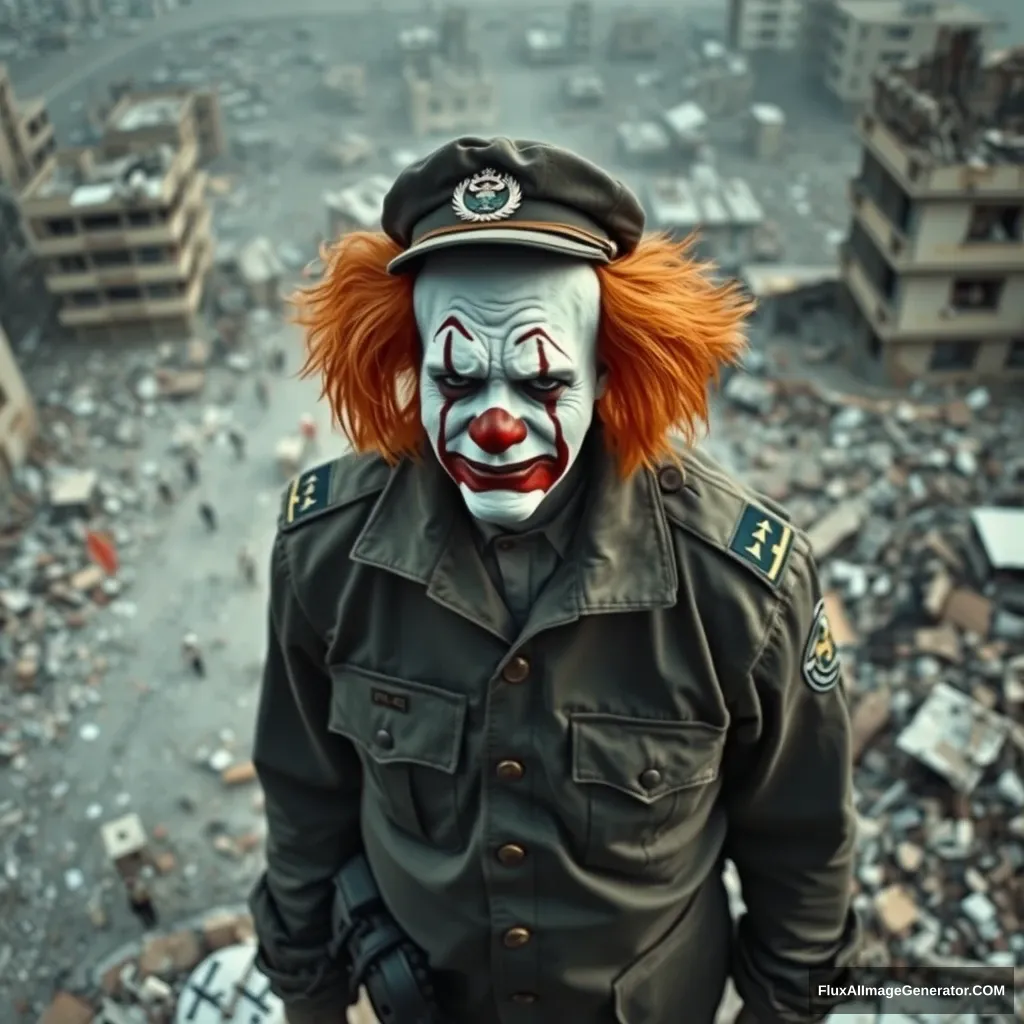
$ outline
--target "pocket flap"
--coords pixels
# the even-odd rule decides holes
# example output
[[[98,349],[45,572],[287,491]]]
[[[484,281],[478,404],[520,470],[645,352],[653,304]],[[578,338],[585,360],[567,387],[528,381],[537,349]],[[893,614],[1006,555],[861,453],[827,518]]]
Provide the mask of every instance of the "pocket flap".
[[[402,762],[420,765],[453,774],[458,766],[468,701],[466,695],[446,691],[421,683],[386,676],[347,665],[331,667],[332,693],[329,728],[355,742],[379,764]]]
[[[638,719],[599,713],[576,713],[572,715],[573,778],[576,783],[607,785],[645,803],[650,803],[674,791],[706,784],[716,779],[725,737],[725,729],[694,721],[666,721]]]

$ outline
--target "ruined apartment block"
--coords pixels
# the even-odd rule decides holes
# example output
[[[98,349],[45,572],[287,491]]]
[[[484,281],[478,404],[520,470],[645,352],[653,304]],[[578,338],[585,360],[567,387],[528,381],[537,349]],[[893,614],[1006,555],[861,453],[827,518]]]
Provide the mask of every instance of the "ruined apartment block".
[[[44,98],[38,97],[23,102],[17,99],[5,65],[0,62],[0,186],[6,186],[17,194],[44,173],[56,149],[54,130],[49,118]]]
[[[130,149],[141,144],[155,146],[166,144],[176,149],[194,143],[198,146],[198,162],[205,164],[222,156],[226,150],[226,139],[218,93],[213,89],[169,88],[144,92],[128,90],[118,97],[103,119],[103,143],[109,152]]]
[[[190,140],[179,148],[137,140],[131,148],[125,136],[111,149],[101,147],[59,152],[54,169],[23,195],[22,206],[32,248],[44,267],[47,289],[59,303],[59,323],[83,336],[154,339],[186,335],[194,329],[213,252],[210,212],[205,201],[206,174],[198,169],[199,145]]]
[[[0,494],[7,490],[13,472],[24,463],[39,429],[35,407],[4,331],[0,326]]]
[[[992,19],[955,0],[813,0],[807,13],[809,32],[806,40],[813,72],[828,94],[845,107],[859,111],[871,97],[873,76],[878,70],[914,63],[934,52],[940,35],[944,31],[970,28],[987,31],[994,27]]]
[[[442,11],[438,30],[434,35],[437,47],[412,50],[403,46],[406,56],[403,74],[410,127],[417,137],[442,134],[485,133],[494,130],[498,117],[497,89],[493,78],[484,72],[482,59],[470,42],[469,13],[465,7],[452,5]]]
[[[983,62],[981,32],[971,30],[943,32],[935,55],[915,68],[879,74],[870,108],[858,119],[857,130],[863,145],[862,167],[851,187],[853,223],[842,253],[842,276],[854,305],[860,351],[870,353],[897,383],[923,378],[987,378],[1024,377],[1024,112],[1020,100],[1024,86],[1024,47]]]
[[[730,47],[741,52],[767,51],[786,52],[796,49],[801,44],[804,4],[804,0],[729,0],[727,19],[727,36]]]
[[[460,66],[448,63],[436,54],[408,63],[404,69],[410,125],[418,137],[441,134],[456,135],[464,133],[489,132],[495,128],[498,118],[497,90],[493,79],[472,63]]]

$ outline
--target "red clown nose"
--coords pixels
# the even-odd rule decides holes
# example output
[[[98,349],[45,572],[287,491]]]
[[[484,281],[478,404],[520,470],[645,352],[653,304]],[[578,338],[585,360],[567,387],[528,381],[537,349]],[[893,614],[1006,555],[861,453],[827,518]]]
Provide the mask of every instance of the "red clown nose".
[[[513,416],[505,410],[496,407],[487,410],[472,420],[468,429],[469,436],[480,449],[492,455],[502,454],[515,445],[524,441],[527,436],[527,429],[523,421]]]

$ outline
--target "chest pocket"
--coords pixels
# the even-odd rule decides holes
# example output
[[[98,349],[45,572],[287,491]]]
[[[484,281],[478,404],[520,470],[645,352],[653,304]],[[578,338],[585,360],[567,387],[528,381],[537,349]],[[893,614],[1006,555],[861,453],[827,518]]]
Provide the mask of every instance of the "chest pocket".
[[[571,715],[572,778],[582,795],[587,825],[578,840],[579,854],[587,866],[627,873],[644,872],[657,862],[670,863],[702,828],[714,802],[726,730],[700,722],[647,720],[599,713],[578,713]]]
[[[329,729],[350,739],[360,752],[368,791],[363,799],[376,799],[394,826],[434,846],[454,849],[462,845],[458,775],[467,711],[467,696],[420,683],[381,675],[349,666],[332,666],[332,696]]]

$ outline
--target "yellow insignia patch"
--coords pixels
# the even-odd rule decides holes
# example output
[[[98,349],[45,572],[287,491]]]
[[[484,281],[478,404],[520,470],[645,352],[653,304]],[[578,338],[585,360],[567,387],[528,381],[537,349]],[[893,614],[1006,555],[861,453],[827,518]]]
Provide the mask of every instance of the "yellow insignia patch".
[[[281,524],[283,528],[287,528],[328,507],[330,496],[330,483],[333,464],[327,463],[299,475],[295,478],[286,493],[282,510]]]
[[[841,669],[838,651],[823,601],[821,599],[816,606],[811,628],[804,648],[801,667],[804,680],[809,687],[816,692],[823,693],[830,691],[839,681]]]
[[[790,554],[794,538],[793,527],[756,505],[747,504],[735,528],[729,547],[730,552],[751,566],[766,580],[773,585],[778,585]]]

